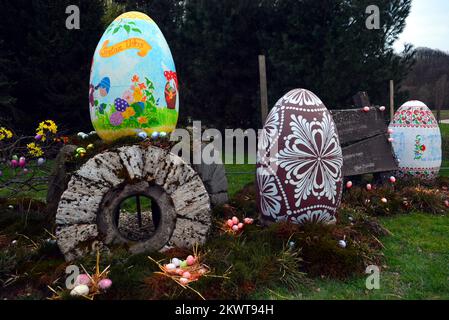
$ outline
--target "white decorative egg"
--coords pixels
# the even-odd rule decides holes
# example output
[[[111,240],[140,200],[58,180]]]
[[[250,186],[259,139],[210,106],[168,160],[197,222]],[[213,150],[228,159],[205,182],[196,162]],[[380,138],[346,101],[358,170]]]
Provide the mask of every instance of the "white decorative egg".
[[[179,87],[174,62],[168,45],[161,31],[153,20],[145,14],[138,12],[128,12],[121,15],[110,24],[100,40],[93,57],[90,79],[89,96],[89,106],[92,123],[97,133],[103,140],[110,141],[126,136],[135,136],[139,132],[144,131],[149,135],[155,131],[173,132],[177,123],[179,108]]]
[[[321,100],[313,93],[304,89],[295,89],[283,96],[275,105],[269,114],[259,137],[257,164],[257,174],[258,204],[262,220],[275,221],[290,221],[295,223],[314,222],[332,223],[336,221],[336,211],[341,201],[342,187],[342,172],[343,158],[336,127],[331,115]]]
[[[393,139],[392,144],[397,159],[400,159],[399,166],[399,175],[425,179],[432,179],[438,175],[441,164],[442,155],[441,144],[441,133],[437,122],[431,110],[422,101],[413,100],[405,103],[398,109],[394,115],[393,121],[389,124],[389,129],[393,130],[391,136]]]
[[[73,296],[84,296],[89,294],[89,288],[87,285],[83,284],[79,285],[78,285],[71,290],[70,295]]]

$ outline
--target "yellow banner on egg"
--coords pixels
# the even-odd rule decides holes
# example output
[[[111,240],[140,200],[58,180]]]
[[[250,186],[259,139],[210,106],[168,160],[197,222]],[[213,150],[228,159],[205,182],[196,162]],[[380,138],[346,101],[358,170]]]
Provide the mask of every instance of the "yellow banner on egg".
[[[139,38],[132,38],[125,40],[114,45],[108,46],[110,40],[106,40],[103,44],[99,54],[101,57],[106,58],[111,57],[121,52],[131,49],[137,49],[139,50],[137,54],[142,57],[145,57],[152,48],[150,44],[143,39]]]

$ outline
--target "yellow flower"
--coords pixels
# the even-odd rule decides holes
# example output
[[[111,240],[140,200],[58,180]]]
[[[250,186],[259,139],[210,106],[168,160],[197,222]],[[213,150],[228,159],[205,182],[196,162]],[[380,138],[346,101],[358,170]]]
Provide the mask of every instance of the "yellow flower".
[[[147,118],[142,116],[143,117],[140,117],[137,119],[140,124],[144,124],[148,122],[148,119]]]
[[[0,127],[0,140],[7,139],[13,138],[12,137],[13,135],[11,131],[6,128],[2,127]]]
[[[122,113],[123,118],[128,119],[131,117],[135,115],[135,110],[131,107],[129,107],[123,112]]]
[[[50,120],[46,120],[41,122],[36,130],[36,134],[41,135],[42,135],[42,141],[45,141],[46,139],[46,133],[49,133],[56,134],[58,128],[54,121]]]
[[[28,144],[27,145],[28,152],[31,156],[36,157],[38,157],[43,155],[44,153],[42,149],[37,145],[35,145],[37,144],[33,142]]]

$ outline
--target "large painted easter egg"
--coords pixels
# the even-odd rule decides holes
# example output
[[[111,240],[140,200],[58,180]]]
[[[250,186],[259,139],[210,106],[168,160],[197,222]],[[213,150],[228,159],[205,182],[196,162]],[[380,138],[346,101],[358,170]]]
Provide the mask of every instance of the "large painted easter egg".
[[[399,162],[399,176],[409,176],[424,179],[432,179],[437,176],[441,165],[442,154],[441,145],[441,133],[437,122],[431,110],[421,101],[413,100],[405,103],[397,110],[389,127],[393,132],[391,136],[393,139],[393,148],[396,156]]]
[[[341,201],[342,187],[342,172],[343,158],[336,127],[331,115],[321,100],[313,93],[304,89],[296,89],[289,92],[278,101],[270,112],[263,128],[259,135],[257,162],[257,186],[258,204],[262,219],[266,221],[290,221],[294,223],[315,222],[332,223],[336,221],[336,211]]]
[[[90,79],[89,104],[92,123],[99,136],[106,141],[110,141],[126,136],[135,136],[143,131],[150,135],[154,132],[170,132],[174,130],[178,119],[179,103],[179,87],[174,62],[168,45],[161,31],[153,20],[145,14],[138,12],[127,12],[115,19],[108,27],[100,40],[93,57]]]

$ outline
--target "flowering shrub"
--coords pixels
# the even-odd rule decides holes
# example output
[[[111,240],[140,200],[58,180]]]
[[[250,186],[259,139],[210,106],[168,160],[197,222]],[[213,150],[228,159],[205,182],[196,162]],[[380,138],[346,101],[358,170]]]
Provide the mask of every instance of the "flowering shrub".
[[[6,197],[17,196],[24,192],[31,191],[45,190],[50,167],[46,164],[46,156],[60,146],[60,142],[65,140],[58,137],[58,128],[54,121],[50,120],[44,120],[37,126],[35,136],[19,136],[9,129],[4,127],[0,127],[0,197]]]

